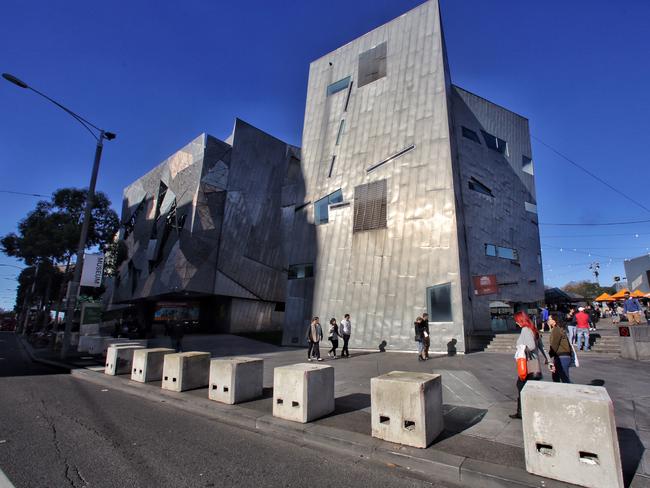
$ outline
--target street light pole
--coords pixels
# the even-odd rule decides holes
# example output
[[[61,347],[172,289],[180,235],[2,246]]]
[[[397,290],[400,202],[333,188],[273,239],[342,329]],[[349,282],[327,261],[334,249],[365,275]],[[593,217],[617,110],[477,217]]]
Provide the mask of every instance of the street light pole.
[[[45,94],[31,87],[21,80],[11,74],[3,73],[2,77],[21,88],[31,90],[54,104],[69,114],[90,132],[97,142],[89,187],[84,210],[84,214],[78,247],[73,279],[69,284],[67,293],[64,336],[61,352],[61,357],[66,358],[70,348],[70,341],[77,298],[80,286],[84,255],[94,199],[96,182],[102,153],[104,140],[113,140],[116,136],[115,134],[101,129]]]

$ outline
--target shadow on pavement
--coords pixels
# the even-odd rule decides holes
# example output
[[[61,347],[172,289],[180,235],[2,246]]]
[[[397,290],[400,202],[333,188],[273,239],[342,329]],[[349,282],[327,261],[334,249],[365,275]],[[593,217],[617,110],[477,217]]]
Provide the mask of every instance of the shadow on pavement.
[[[624,428],[617,428],[617,433],[619,444],[624,482],[625,486],[630,486],[644,453],[644,447],[636,432],[632,429]]]
[[[444,430],[436,440],[436,442],[455,436],[479,423],[484,417],[488,410],[471,407],[450,405],[451,404],[443,404]]]

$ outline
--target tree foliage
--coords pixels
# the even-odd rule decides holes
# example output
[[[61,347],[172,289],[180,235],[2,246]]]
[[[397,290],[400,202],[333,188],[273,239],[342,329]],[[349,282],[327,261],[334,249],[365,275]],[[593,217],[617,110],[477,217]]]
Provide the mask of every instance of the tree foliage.
[[[604,287],[592,282],[584,280],[586,281],[571,282],[562,287],[563,291],[574,293],[579,295],[589,300],[593,300],[594,299],[603,293],[614,294],[616,291],[614,287]]]

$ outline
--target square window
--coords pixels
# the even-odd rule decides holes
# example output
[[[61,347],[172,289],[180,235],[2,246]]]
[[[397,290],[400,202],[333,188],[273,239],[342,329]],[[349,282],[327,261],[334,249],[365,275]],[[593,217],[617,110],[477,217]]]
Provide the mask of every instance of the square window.
[[[358,86],[359,88],[379,79],[386,76],[387,43],[384,42],[364,52],[359,55],[358,82]]]
[[[525,202],[525,210],[532,213],[537,214],[537,206],[534,204],[529,202]]]
[[[490,244],[486,244],[485,247],[485,254],[488,256],[496,257],[497,255],[496,246]]]
[[[313,264],[299,264],[297,265],[290,265],[288,271],[288,279],[302,279],[309,278],[313,277]]]
[[[462,136],[473,141],[479,144],[481,144],[477,133],[474,131],[463,126],[462,129]]]
[[[429,322],[449,322],[453,321],[451,301],[451,283],[446,283],[427,288],[427,301],[429,318]]]
[[[533,175],[534,175],[534,168],[532,159],[526,156],[522,156],[522,171],[528,174]]]
[[[375,182],[355,187],[353,226],[353,232],[387,228],[387,184],[386,180],[381,180]]]

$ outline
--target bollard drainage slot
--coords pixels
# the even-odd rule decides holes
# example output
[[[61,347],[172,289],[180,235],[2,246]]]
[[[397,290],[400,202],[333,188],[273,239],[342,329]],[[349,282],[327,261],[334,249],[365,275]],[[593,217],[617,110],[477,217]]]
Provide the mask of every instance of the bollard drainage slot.
[[[295,401],[292,401],[292,407],[299,407],[299,403]]]
[[[415,429],[415,422],[413,421],[405,420],[404,423],[404,428],[410,431],[416,430]]]
[[[276,404],[281,405],[283,404],[283,399],[278,398],[276,401]]]
[[[172,382],[176,382],[177,380],[174,376],[172,379]]]
[[[230,389],[226,386],[223,387],[223,392],[228,392],[229,390]]]
[[[164,379],[166,381],[168,381],[168,376],[165,376]]]
[[[109,363],[106,363],[106,367],[109,367]]]
[[[133,371],[133,373],[136,373],[137,372],[137,368],[134,368]]]
[[[536,443],[536,450],[541,454],[547,456],[553,456],[554,454],[554,450],[552,445],[549,444],[539,443],[540,442]]]
[[[141,370],[140,368],[139,373],[142,374],[142,369]]]
[[[390,418],[387,416],[381,416],[380,414],[379,421],[382,425],[383,424],[389,425],[390,423]]]
[[[212,390],[216,390],[217,389],[217,385],[215,384],[212,385]]]
[[[598,455],[594,453],[579,451],[579,454],[580,462],[590,465],[594,466],[599,465],[599,462]]]

